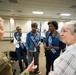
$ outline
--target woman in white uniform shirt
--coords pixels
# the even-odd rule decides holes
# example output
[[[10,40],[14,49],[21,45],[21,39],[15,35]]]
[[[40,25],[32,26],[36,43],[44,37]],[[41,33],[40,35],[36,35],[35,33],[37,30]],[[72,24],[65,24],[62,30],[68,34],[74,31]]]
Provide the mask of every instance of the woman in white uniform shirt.
[[[76,21],[72,21],[65,23],[62,29],[60,34],[61,38],[61,41],[65,43],[66,45],[66,49],[64,53],[60,55],[61,56],[57,58],[54,63],[54,71],[52,71],[48,74],[51,75],[76,75]]]

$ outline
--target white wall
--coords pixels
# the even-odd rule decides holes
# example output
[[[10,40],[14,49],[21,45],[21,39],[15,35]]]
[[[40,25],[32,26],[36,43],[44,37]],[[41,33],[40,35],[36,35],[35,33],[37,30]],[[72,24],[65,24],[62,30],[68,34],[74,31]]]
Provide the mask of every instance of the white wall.
[[[40,22],[42,23],[42,28],[41,32],[43,32],[44,29],[48,30],[48,24],[47,26],[48,21],[37,21],[26,20],[22,19],[24,20],[20,19],[15,19],[17,20],[11,19],[4,19],[4,26],[5,32],[4,37],[10,37],[10,32],[14,31],[16,27],[16,26],[20,26],[22,28],[23,32],[27,33],[28,32],[31,30],[31,24],[32,22],[36,22],[38,24],[38,28],[40,28]],[[61,27],[62,27],[63,23],[60,23],[59,21],[59,27],[58,31],[60,31]],[[11,36],[13,36],[12,33]]]
[[[9,37],[10,36],[10,32],[9,34],[11,27],[10,29],[10,24],[8,23],[10,23],[9,19],[4,19],[4,30],[5,32],[4,37]]]

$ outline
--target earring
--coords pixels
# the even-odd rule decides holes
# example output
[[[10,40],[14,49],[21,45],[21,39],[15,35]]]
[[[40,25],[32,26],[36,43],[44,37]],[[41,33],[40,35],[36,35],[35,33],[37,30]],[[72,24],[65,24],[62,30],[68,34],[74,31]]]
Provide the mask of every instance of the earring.
[[[76,41],[76,38],[74,38],[74,41]]]

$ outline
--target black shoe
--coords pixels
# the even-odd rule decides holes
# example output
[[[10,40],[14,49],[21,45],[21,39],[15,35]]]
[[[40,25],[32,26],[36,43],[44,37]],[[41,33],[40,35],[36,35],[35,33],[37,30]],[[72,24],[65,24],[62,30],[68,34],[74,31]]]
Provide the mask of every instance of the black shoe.
[[[34,75],[34,72],[30,72],[29,75]]]
[[[16,68],[13,72],[13,75],[15,75],[16,72]]]
[[[40,71],[36,71],[35,74],[37,74],[41,75],[41,72]]]
[[[22,71],[24,70],[20,70],[20,73],[24,72]]]

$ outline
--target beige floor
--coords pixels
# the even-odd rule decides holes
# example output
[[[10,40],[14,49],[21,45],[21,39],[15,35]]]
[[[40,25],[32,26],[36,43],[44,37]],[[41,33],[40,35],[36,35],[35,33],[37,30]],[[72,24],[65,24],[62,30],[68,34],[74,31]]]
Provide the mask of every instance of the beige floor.
[[[45,75],[45,60],[44,51],[43,44],[41,44],[41,50],[40,54],[39,59],[40,70],[42,74],[40,75]],[[14,51],[15,49],[15,48],[12,42],[11,44],[9,41],[3,42],[5,41],[1,42],[0,40],[0,50],[1,52],[10,51]],[[17,69],[17,71],[16,75],[17,75],[19,74],[19,70],[18,63],[17,61],[14,65],[13,63],[13,68],[16,69]]]

